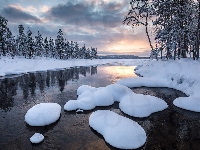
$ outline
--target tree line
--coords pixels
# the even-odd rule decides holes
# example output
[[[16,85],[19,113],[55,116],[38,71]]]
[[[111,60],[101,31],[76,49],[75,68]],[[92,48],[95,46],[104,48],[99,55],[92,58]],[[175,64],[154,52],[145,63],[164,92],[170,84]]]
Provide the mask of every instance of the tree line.
[[[186,58],[188,53],[194,60],[199,58],[200,34],[200,0],[196,1],[196,0],[140,0],[131,0],[130,4],[131,8],[128,13],[123,22],[125,24],[131,25],[133,27],[142,25],[145,26],[146,32],[151,49],[151,57],[154,57],[158,59],[158,55],[162,59],[164,55],[167,59]],[[152,21],[156,44],[153,48],[151,39],[149,33],[148,28],[151,21]]]
[[[62,30],[60,28],[57,34],[57,38],[55,40],[52,38],[43,38],[40,32],[38,30],[38,34],[33,39],[32,33],[29,28],[25,34],[23,25],[19,25],[18,27],[19,31],[19,36],[18,34],[16,38],[7,26],[7,22],[8,22],[5,18],[0,15],[0,59],[2,55],[3,56],[7,56],[13,58],[16,56],[22,56],[25,58],[31,59],[37,57],[37,56],[42,57],[54,58],[59,59],[91,59],[97,58],[97,48],[86,48],[84,43],[84,47],[79,47],[78,43],[72,41],[70,42],[65,39],[64,38]]]

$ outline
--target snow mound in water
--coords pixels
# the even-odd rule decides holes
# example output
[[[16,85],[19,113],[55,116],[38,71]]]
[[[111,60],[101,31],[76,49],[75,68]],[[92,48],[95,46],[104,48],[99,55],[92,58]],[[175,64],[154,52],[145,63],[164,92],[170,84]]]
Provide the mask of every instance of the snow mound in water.
[[[144,130],[138,123],[127,118],[119,115],[111,111],[107,110],[99,110],[92,113],[89,118],[89,124],[90,126],[104,137],[105,141],[114,147],[122,149],[135,149],[141,147],[146,141],[146,134]]]
[[[28,110],[25,116],[25,120],[27,123],[28,124],[32,126],[43,126],[48,125],[55,122],[59,119],[61,111],[61,106],[59,104],[55,103],[41,103],[34,106]]]
[[[200,112],[200,99],[199,97],[195,97],[191,96],[189,97],[182,97],[176,98],[173,102],[174,105],[180,108],[196,112]]]
[[[39,133],[35,133],[30,139],[31,143],[39,143],[43,141],[44,140],[44,136],[43,135]]]
[[[156,112],[161,111],[167,108],[168,106],[166,102],[159,98],[152,96],[148,95],[136,94],[132,93],[132,95],[130,95],[123,97],[123,98],[119,104],[119,108],[125,113],[131,116],[138,117],[147,117],[153,113]]]
[[[64,109],[68,111],[76,110],[78,109],[89,110],[93,109],[97,106],[107,106],[112,105],[115,101],[120,103],[119,105],[121,110],[125,113],[131,116],[138,117],[146,117],[150,115],[152,113],[164,110],[168,106],[165,101],[153,96],[144,95],[140,94],[136,94],[130,89],[122,85],[118,84],[112,84],[105,87],[95,88],[89,86],[85,86],[85,85],[78,88],[77,93],[81,95],[79,95],[77,100],[70,100],[65,104]]]

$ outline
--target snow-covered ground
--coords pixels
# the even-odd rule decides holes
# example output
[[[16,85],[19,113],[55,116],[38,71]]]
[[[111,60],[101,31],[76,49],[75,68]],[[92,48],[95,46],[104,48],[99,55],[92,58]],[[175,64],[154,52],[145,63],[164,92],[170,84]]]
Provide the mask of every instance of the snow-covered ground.
[[[60,60],[43,58],[31,59],[19,58],[11,59],[4,57],[3,56],[0,60],[0,76],[10,75],[38,71],[43,71],[55,69],[59,69],[72,67],[79,66],[94,66],[101,65],[109,63],[118,63],[118,62],[123,64],[126,65],[134,64],[135,66],[139,65],[144,61],[149,61],[147,60],[140,61],[143,59],[99,59],[97,59],[89,60],[91,59],[78,59],[64,60]]]
[[[189,96],[190,97],[180,97],[174,100],[173,104],[178,107],[188,110],[198,112],[200,112],[200,60],[185,59],[182,58],[181,60],[172,60],[164,61],[160,60],[158,61],[154,60],[146,62],[136,68],[136,73],[144,77],[142,78],[132,78],[119,80],[117,83],[130,87],[148,86],[149,87],[167,87],[176,89],[183,92]]]

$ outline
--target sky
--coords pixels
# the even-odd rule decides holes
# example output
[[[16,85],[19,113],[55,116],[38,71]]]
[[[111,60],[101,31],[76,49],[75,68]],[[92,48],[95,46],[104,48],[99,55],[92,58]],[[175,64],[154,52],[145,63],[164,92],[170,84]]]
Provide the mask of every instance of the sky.
[[[37,35],[38,30],[42,34],[43,38],[48,37],[56,38],[58,30],[61,28],[67,41],[73,41],[78,42],[79,46],[83,46],[85,44],[87,48],[93,47],[98,49],[98,55],[121,54],[127,54],[141,56],[149,56],[150,52],[150,48],[145,31],[143,26],[133,28],[122,23],[130,8],[130,0],[0,0],[0,14],[8,20],[8,26],[11,30],[14,35],[18,35],[18,25],[21,24],[25,27],[25,32],[27,32],[28,28],[33,32],[33,36]]]

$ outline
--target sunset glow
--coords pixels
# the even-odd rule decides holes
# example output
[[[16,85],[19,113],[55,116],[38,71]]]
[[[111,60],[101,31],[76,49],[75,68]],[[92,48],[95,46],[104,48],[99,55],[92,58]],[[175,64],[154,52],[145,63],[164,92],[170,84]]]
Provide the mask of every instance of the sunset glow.
[[[0,14],[8,20],[8,26],[11,30],[14,35],[18,35],[18,25],[21,24],[25,27],[25,34],[28,28],[33,32],[33,38],[39,30],[43,37],[51,37],[55,39],[57,35],[58,30],[61,28],[64,33],[64,37],[69,41],[77,41],[81,47],[84,43],[88,47],[93,47],[98,48],[98,55],[115,54],[127,54],[143,56],[149,56],[150,51],[150,47],[148,43],[144,28],[142,27],[138,27],[133,29],[129,26],[122,24],[123,19],[128,12],[130,3],[129,1],[113,0],[101,0],[103,1],[92,0],[80,1],[82,0],[72,1],[69,0],[65,1],[60,0],[56,1],[46,0],[41,1],[37,0],[33,1],[25,0],[4,0],[0,2]]]

